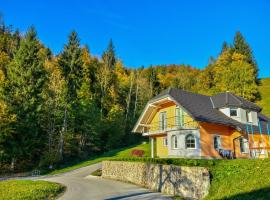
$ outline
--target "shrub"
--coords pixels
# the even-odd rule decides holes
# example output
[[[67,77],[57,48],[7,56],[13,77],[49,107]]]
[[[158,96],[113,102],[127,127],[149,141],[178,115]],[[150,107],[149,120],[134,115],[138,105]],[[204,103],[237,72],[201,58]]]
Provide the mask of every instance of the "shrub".
[[[135,150],[132,150],[131,155],[133,156],[140,157],[144,157],[142,156],[146,153],[145,152],[144,150],[133,149]]]

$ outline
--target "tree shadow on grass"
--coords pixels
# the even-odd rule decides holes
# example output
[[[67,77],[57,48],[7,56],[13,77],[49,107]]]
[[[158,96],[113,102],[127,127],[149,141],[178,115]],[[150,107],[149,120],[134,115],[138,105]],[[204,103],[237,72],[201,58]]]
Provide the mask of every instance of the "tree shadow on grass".
[[[245,193],[241,193],[227,198],[222,198],[219,200],[270,200],[270,187],[265,187],[267,188],[261,188],[263,189],[256,190],[249,192]]]

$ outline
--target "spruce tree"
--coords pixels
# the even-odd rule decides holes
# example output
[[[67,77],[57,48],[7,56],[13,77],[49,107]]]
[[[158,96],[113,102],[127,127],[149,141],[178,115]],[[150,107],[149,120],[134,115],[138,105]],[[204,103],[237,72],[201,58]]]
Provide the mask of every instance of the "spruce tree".
[[[60,131],[59,148],[59,156],[60,160],[63,159],[64,151],[65,138],[69,138],[68,142],[70,147],[69,151],[73,153],[74,149],[74,145],[76,145],[76,141],[74,140],[72,136],[70,138],[67,134],[68,132],[72,133],[76,132],[76,125],[78,120],[80,120],[76,115],[78,107],[77,96],[78,98],[78,90],[80,89],[83,75],[82,72],[82,64],[83,66],[82,57],[82,52],[79,39],[77,34],[74,30],[70,35],[68,39],[68,43],[64,47],[64,51],[60,54],[58,62],[67,86],[67,95],[65,99],[64,113],[63,118],[63,125],[61,133]]]
[[[43,48],[38,39],[34,28],[31,27],[21,42],[21,44],[12,61],[7,68],[7,79],[3,94],[3,97],[5,101],[10,108],[10,112],[16,116],[16,123],[13,123],[11,128],[13,132],[12,138],[7,142],[12,144],[11,148],[13,165],[17,158],[32,161],[37,161],[42,151],[43,144],[42,140],[44,136],[40,126],[40,111],[43,100],[41,95],[46,78],[46,73],[44,67],[45,58],[41,51]]]
[[[113,69],[114,69],[116,61],[115,51],[112,39],[110,39],[107,49],[104,53],[103,52],[102,58],[105,64],[105,66],[106,64],[108,68],[112,70]]]
[[[63,75],[67,82],[68,88],[68,101],[73,101],[77,96],[77,91],[80,86],[82,77],[82,65],[83,65],[81,57],[82,55],[82,51],[80,47],[80,41],[76,32],[74,30],[70,35],[68,40],[68,44],[64,46],[64,50],[63,51],[60,55],[59,60],[58,62],[60,67],[62,70]]]
[[[256,79],[257,84],[258,82],[258,67],[254,57],[253,54],[252,50],[248,43],[246,41],[244,37],[241,33],[242,32],[236,32],[234,39],[234,41],[233,50],[237,53],[239,53],[245,56],[245,61],[252,65],[254,69],[254,75]]]

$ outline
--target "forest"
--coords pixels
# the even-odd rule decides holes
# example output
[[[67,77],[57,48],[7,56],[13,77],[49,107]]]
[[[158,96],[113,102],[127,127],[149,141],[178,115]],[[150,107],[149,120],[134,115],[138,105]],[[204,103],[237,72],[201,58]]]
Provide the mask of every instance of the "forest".
[[[258,67],[251,48],[241,33],[237,31],[232,44],[223,43],[217,57],[210,57],[208,65],[201,69],[194,66],[179,64],[160,65],[135,68],[124,66],[111,39],[101,56],[95,56],[91,55],[91,45],[80,44],[80,38],[75,31],[71,32],[61,52],[56,55],[40,40],[34,27],[30,27],[27,32],[23,33],[2,21],[0,26],[0,171],[21,171],[41,167],[56,166],[72,160],[81,160],[113,149],[130,145],[137,143],[142,137],[138,134],[131,133],[134,124],[138,118],[147,101],[163,90],[172,87],[203,94],[212,95],[220,92],[229,91],[252,101],[260,100],[258,86],[260,81],[258,77]]]

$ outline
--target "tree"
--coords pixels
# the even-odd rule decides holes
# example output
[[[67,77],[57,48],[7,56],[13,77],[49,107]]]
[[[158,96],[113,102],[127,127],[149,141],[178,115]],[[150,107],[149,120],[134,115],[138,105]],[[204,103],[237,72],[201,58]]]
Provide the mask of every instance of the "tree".
[[[115,51],[112,39],[110,39],[107,49],[103,54],[102,57],[102,59],[104,63],[109,69],[113,70],[115,66],[115,64],[117,60],[115,55]]]
[[[72,102],[77,96],[77,90],[80,86],[82,77],[82,64],[83,66],[82,59],[82,50],[80,47],[80,42],[77,34],[74,30],[69,36],[68,40],[68,44],[65,45],[64,48],[63,52],[60,54],[58,63],[61,68],[64,77],[67,82],[68,90],[68,92],[67,97],[69,102]]]
[[[245,56],[245,61],[252,65],[254,69],[254,75],[256,78],[256,83],[258,83],[258,67],[254,57],[253,54],[252,50],[248,43],[246,41],[243,35],[238,31],[235,35],[234,40],[233,50],[237,53],[241,54]]]
[[[67,85],[67,94],[65,100],[64,112],[63,121],[62,131],[60,132],[59,147],[59,153],[60,159],[63,159],[63,152],[65,135],[67,134],[69,127],[72,133],[74,130],[75,132],[73,124],[76,124],[77,119],[72,117],[72,111],[77,109],[77,104],[76,100],[78,91],[80,87],[82,78],[82,51],[80,47],[80,42],[77,34],[74,30],[70,35],[68,39],[68,44],[65,45],[62,53],[60,54],[58,62]]]
[[[214,84],[212,88],[214,94],[217,93],[229,91],[232,92],[249,100],[254,101],[258,92],[258,89],[256,83],[256,78],[254,75],[254,69],[252,65],[246,61],[245,56],[239,53],[234,52],[227,50],[222,53],[218,58],[216,62],[213,67]]]
[[[44,145],[42,141],[44,137],[44,135],[41,129],[40,120],[41,112],[41,107],[43,100],[41,95],[46,79],[46,72],[44,68],[45,56],[41,51],[44,49],[37,38],[35,29],[32,26],[28,31],[23,39],[22,39],[20,47],[14,56],[14,58],[10,63],[7,69],[7,78],[4,90],[3,98],[9,108],[12,115],[16,115],[16,123],[12,123],[11,128],[13,131],[12,140],[7,142],[12,142],[12,153],[11,157],[12,161],[12,165],[14,165],[17,158],[19,158],[18,161],[23,160],[34,161],[38,161]]]
[[[46,134],[47,138],[44,142],[46,145],[46,149],[45,153],[42,158],[40,165],[43,166],[52,166],[60,160],[59,149],[59,144],[60,136],[62,129],[62,123],[64,116],[64,112],[67,93],[67,85],[60,68],[55,58],[45,60],[45,68],[48,74],[48,80],[45,85],[45,88],[43,92],[44,103],[42,111],[43,114],[41,118],[42,122],[42,127]]]
[[[110,98],[110,94],[108,93],[113,93],[115,80],[115,75],[113,72],[117,60],[115,54],[114,46],[112,40],[110,40],[109,44],[106,51],[103,53],[102,58],[102,65],[98,68],[97,73],[97,80],[99,84],[101,93],[100,95],[101,109],[101,117],[105,114],[104,111],[105,106],[106,108],[106,103]],[[107,108],[107,112],[109,109],[111,108]]]
[[[225,52],[226,51],[230,48],[226,41],[224,41],[222,45],[222,48],[221,53]]]

